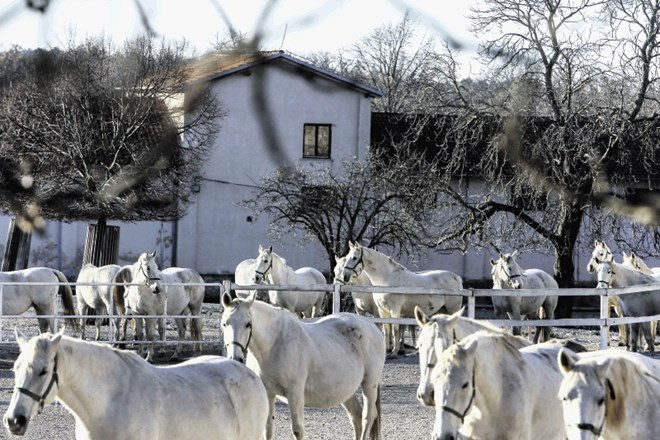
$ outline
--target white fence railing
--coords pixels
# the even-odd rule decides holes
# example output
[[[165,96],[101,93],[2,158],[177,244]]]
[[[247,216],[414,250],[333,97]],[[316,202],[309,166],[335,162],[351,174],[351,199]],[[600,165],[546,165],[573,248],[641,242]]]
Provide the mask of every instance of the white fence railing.
[[[503,326],[549,326],[558,327],[591,326],[600,328],[600,348],[609,347],[609,326],[660,320],[660,314],[642,317],[610,317],[609,297],[647,291],[657,291],[660,296],[660,284],[613,289],[580,288],[566,289],[526,289],[512,290],[480,289],[437,289],[410,287],[390,287],[356,286],[333,284],[323,284],[306,286],[280,285],[240,285],[227,281],[221,283],[179,283],[173,284],[161,283],[162,286],[183,286],[202,285],[208,288],[218,288],[221,293],[228,290],[289,290],[303,292],[332,292],[332,313],[340,311],[341,296],[355,291],[364,292],[383,292],[415,295],[432,294],[455,295],[467,297],[467,316],[474,318],[477,298],[499,296],[533,296],[546,295],[569,296],[598,296],[600,300],[599,318],[536,320],[506,320],[488,319],[491,323]],[[25,319],[25,315],[4,315],[2,311],[4,286],[35,285],[54,285],[54,283],[13,283],[7,282],[0,284],[0,343],[6,340],[3,329],[4,322],[13,319]],[[113,319],[118,317],[110,313],[106,315],[67,315],[65,319],[98,318],[109,318],[108,342],[119,342],[114,340]],[[411,318],[371,318],[375,323],[416,324],[415,320]],[[94,285],[103,285],[133,286],[137,284],[125,283],[57,283],[57,285],[68,285],[72,287]],[[190,318],[190,315],[170,315],[166,312],[163,316],[130,314],[129,318]],[[58,306],[54,315],[41,315],[42,318],[64,319]],[[218,314],[218,341],[202,341],[205,343],[222,341],[222,333]],[[158,342],[160,343],[177,344],[177,340]],[[183,341],[189,345],[195,341]]]
[[[332,292],[332,309],[333,313],[340,311],[341,295],[353,292],[368,292],[395,293],[415,295],[434,294],[463,296],[467,298],[467,316],[475,319],[476,303],[477,298],[499,296],[535,296],[544,295],[567,296],[600,296],[600,303],[599,318],[536,320],[510,320],[488,319],[489,322],[498,325],[511,327],[526,326],[549,326],[558,327],[591,326],[598,327],[600,332],[599,348],[603,349],[609,346],[609,326],[660,320],[660,314],[641,317],[610,317],[609,297],[647,291],[657,291],[660,296],[660,284],[634,286],[623,288],[600,289],[596,288],[540,289],[438,289],[415,287],[396,287],[340,285],[288,286],[282,285],[278,286],[260,285],[241,286],[225,281],[223,289],[260,290],[325,291]],[[416,324],[415,318],[371,318],[377,323]]]

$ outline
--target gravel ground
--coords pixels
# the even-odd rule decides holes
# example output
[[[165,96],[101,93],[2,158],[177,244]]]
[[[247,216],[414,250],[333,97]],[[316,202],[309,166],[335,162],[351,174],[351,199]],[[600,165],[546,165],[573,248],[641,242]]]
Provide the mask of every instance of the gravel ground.
[[[415,440],[428,437],[433,425],[434,410],[421,405],[415,398],[419,377],[418,356],[414,349],[409,349],[407,355],[386,360],[382,384],[382,435],[384,439],[403,440]],[[305,413],[305,424],[307,439],[313,440],[338,439],[353,439],[352,428],[342,407],[327,409],[306,408]],[[45,408],[30,424],[25,440],[57,440],[74,439],[74,417],[61,405],[52,404]],[[0,412],[4,414],[13,389],[13,375],[11,368],[18,352],[16,345],[6,343],[0,344]],[[210,342],[204,346],[204,354],[220,354],[218,304],[204,304],[204,340]],[[584,345],[590,350],[596,350],[598,346],[598,331],[593,329],[575,328],[558,328],[553,330],[553,336],[560,338],[569,338]],[[283,439],[292,438],[288,408],[285,403],[277,403],[276,414],[275,439]],[[10,338],[7,330],[17,326],[30,336],[37,333],[36,320],[21,320],[9,323],[4,319],[4,338],[13,340],[13,334]],[[161,354],[154,361],[158,364],[168,363],[167,355]],[[2,428],[0,432],[0,439],[16,438],[11,436]],[[169,329],[167,341],[176,341],[175,332]],[[617,343],[616,334],[613,335],[613,346]],[[166,353],[171,351],[174,347],[167,347]],[[88,327],[88,338],[93,336]],[[408,338],[408,343],[412,345],[412,341]],[[104,333],[108,329],[104,325]],[[653,356],[660,359],[658,355]]]

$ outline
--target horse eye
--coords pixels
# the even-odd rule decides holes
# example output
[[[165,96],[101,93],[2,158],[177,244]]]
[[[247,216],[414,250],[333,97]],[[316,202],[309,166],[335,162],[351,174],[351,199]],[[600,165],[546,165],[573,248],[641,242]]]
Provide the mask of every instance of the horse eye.
[[[45,369],[44,367],[41,372],[40,371],[39,376],[42,376],[46,375],[47,371],[46,367]]]
[[[467,388],[469,384],[467,382],[462,386],[462,390],[463,389]]]
[[[600,398],[598,401],[598,405],[601,406],[604,404],[605,400],[605,398]]]
[[[251,328],[251,324],[249,321],[246,325],[246,328]]]

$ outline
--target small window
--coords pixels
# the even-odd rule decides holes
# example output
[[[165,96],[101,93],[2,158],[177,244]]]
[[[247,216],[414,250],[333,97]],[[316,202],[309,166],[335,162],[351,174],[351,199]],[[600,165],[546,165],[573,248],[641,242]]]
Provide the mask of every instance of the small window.
[[[310,158],[330,158],[331,136],[331,124],[304,124],[303,157]]]

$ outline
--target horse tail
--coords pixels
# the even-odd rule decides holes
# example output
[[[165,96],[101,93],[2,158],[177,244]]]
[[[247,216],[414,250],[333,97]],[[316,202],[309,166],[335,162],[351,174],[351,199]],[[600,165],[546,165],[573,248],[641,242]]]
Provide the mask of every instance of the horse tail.
[[[126,286],[112,285],[112,291],[113,301],[116,307],[119,314],[124,315],[126,314],[125,301],[124,297]],[[111,281],[113,283],[127,283],[132,281],[131,276],[130,270],[127,268],[122,268],[115,274]]]
[[[370,440],[378,440],[382,437],[380,436],[381,430],[381,388],[379,384],[376,399],[376,416],[372,425],[370,432]]]
[[[58,293],[61,297],[65,316],[71,316],[76,315],[76,308],[73,299],[73,293],[70,284],[61,284],[58,289]],[[65,326],[77,332],[80,331],[80,327],[78,319],[65,319]],[[68,283],[68,280],[62,272],[54,269],[51,269],[53,273],[58,279],[59,283]]]

